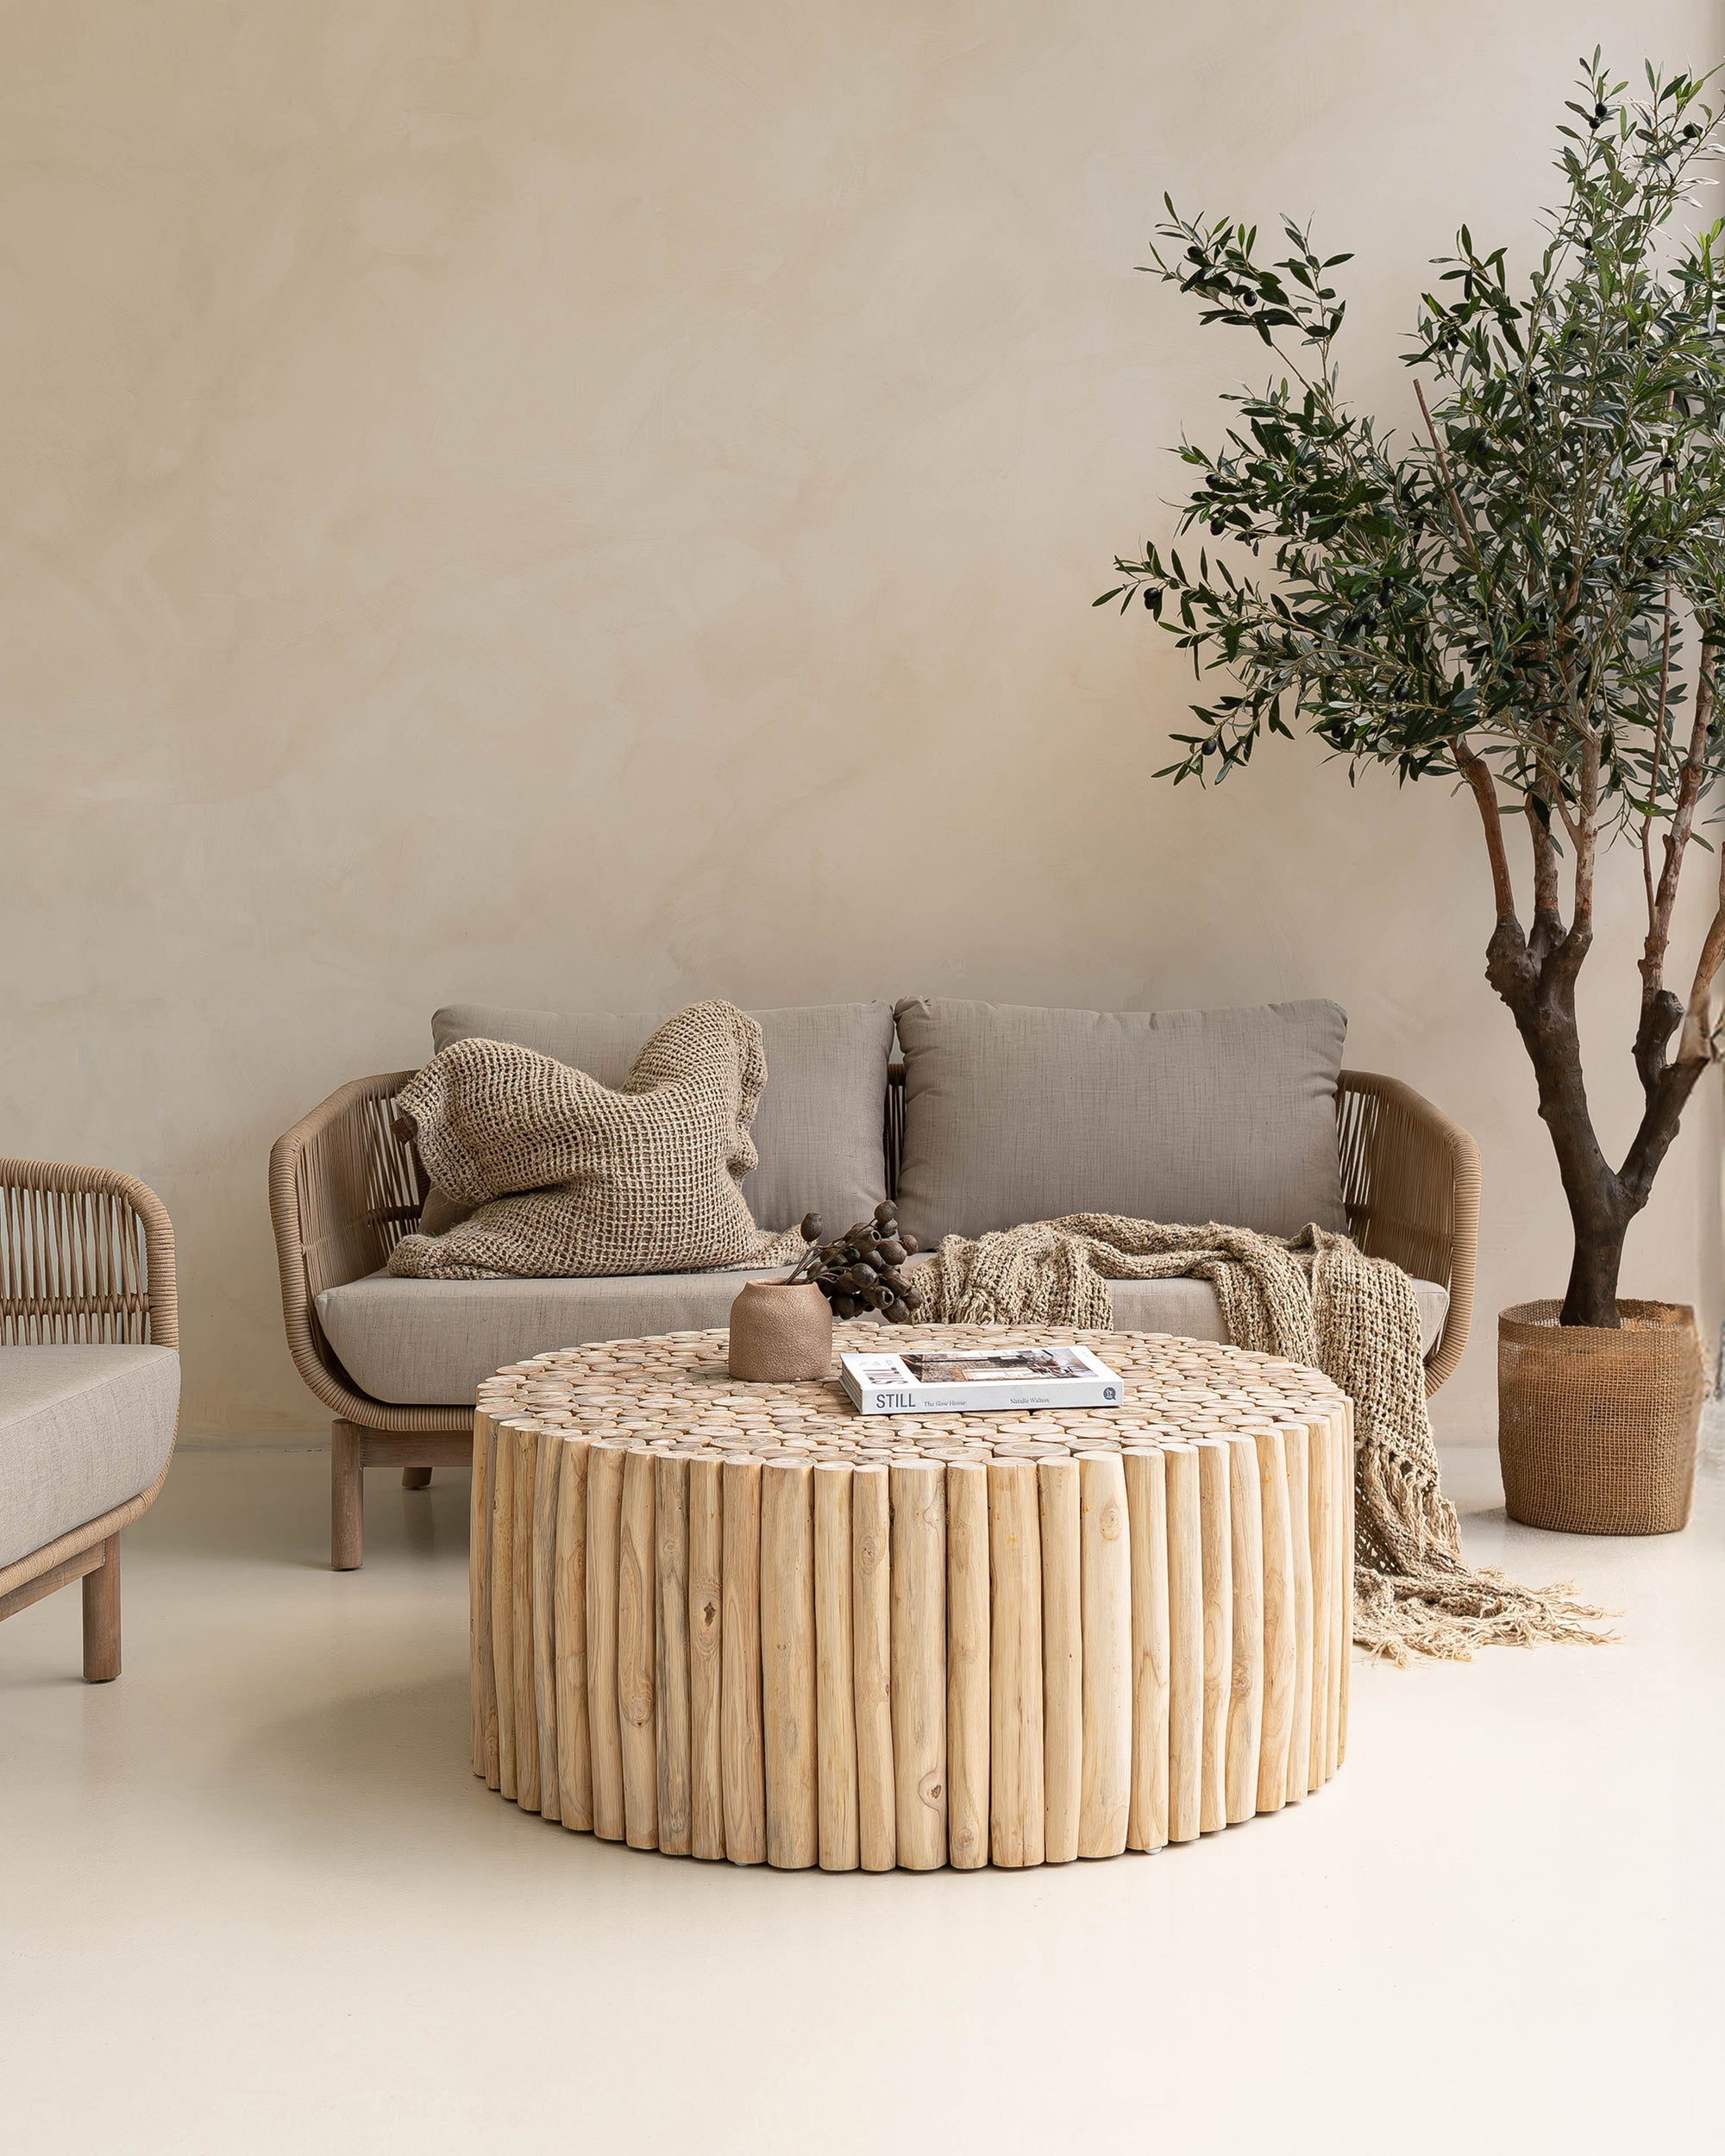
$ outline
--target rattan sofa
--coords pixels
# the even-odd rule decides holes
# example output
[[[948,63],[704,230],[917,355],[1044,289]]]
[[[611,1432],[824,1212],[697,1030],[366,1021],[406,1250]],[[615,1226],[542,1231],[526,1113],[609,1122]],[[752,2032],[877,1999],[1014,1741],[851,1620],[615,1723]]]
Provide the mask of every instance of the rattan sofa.
[[[429,1181],[411,1144],[397,1133],[390,1102],[411,1074],[401,1071],[355,1080],[343,1086],[277,1142],[271,1156],[270,1187],[288,1347],[311,1393],[332,1412],[332,1557],[336,1569],[351,1569],[363,1559],[362,1472],[367,1464],[398,1464],[408,1487],[423,1487],[438,1465],[466,1465],[471,1451],[470,1399],[377,1398],[349,1374],[319,1317],[330,1312],[330,1294],[378,1276],[399,1238],[419,1225]],[[1341,1071],[1334,1095],[1341,1203],[1348,1230],[1368,1252],[1398,1263],[1431,1297],[1426,1389],[1434,1393],[1454,1369],[1467,1340],[1473,1295],[1479,1188],[1478,1152],[1471,1136],[1398,1079]],[[883,1067],[885,1188],[897,1195],[905,1154],[905,1066]],[[627,1324],[627,1332],[721,1322],[739,1275],[709,1275],[710,1310],[691,1310],[688,1297],[663,1325]],[[570,1335],[518,1340],[499,1362],[579,1341]],[[390,1291],[436,1290],[436,1282],[387,1282]],[[618,1337],[615,1332],[586,1330],[583,1338]],[[524,1282],[480,1283],[515,1293]],[[1163,1321],[1155,1329],[1193,1331],[1195,1327]]]
[[[178,1313],[172,1229],[162,1201],[143,1183],[116,1170],[0,1158],[0,1620],[78,1580],[83,1582],[83,1676],[94,1683],[116,1678],[121,1666],[119,1533],[153,1504],[166,1478],[177,1430],[179,1389]]]

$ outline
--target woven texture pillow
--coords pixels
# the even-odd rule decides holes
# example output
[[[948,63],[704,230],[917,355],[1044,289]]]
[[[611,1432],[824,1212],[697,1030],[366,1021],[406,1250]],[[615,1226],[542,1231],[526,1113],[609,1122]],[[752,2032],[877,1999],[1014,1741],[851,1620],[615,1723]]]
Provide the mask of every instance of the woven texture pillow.
[[[768,1076],[750,1131],[760,1159],[743,1185],[754,1219],[768,1228],[787,1229],[813,1209],[834,1227],[868,1219],[887,1193],[882,1136],[894,1025],[891,1004],[874,1002],[750,1010],[760,1025]],[[515,1043],[590,1074],[606,1086],[621,1088],[636,1053],[671,1013],[663,1009],[646,1012],[555,1012],[460,1003],[438,1009],[432,1020],[434,1053],[468,1036]],[[421,1227],[427,1233],[442,1232],[461,1213],[434,1191]]]
[[[397,1109],[413,1123],[421,1157],[436,1186],[474,1211],[445,1236],[410,1235],[391,1253],[390,1273],[423,1278],[619,1275],[781,1263],[802,1250],[800,1235],[765,1233],[756,1226],[739,1186],[756,1161],[750,1128],[767,1072],[758,1024],[727,1003],[694,1004],[665,1022],[638,1052],[620,1091],[530,1049],[479,1037],[459,1041],[436,1055],[398,1096]]]

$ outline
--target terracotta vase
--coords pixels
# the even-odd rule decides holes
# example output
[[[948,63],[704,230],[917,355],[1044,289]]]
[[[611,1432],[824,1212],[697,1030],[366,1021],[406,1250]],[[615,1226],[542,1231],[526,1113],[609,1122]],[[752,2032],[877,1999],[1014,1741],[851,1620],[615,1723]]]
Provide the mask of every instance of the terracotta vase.
[[[1527,1526],[1574,1533],[1643,1535],[1679,1532],[1689,1520],[1706,1369],[1694,1313],[1690,1307],[1620,1300],[1621,1329],[1559,1326],[1557,1301],[1527,1303],[1503,1310],[1499,1319],[1499,1451],[1508,1516]]]
[[[831,1306],[821,1290],[812,1282],[749,1282],[734,1301],[730,1314],[729,1367],[731,1377],[749,1382],[784,1382],[828,1377],[831,1372],[832,1322]]]

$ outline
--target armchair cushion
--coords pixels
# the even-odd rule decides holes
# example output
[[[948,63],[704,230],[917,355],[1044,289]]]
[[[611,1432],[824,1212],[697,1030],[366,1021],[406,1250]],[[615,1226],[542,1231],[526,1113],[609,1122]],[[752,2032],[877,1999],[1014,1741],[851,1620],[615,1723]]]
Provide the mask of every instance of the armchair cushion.
[[[1347,1225],[1340,1184],[1335,1102],[1346,1016],[1336,1004],[1316,1000],[1220,1011],[1106,1013],[936,999],[907,999],[895,1012],[906,1069],[904,1147],[898,1200],[902,1225],[924,1244],[1091,1210],[1180,1225],[1214,1220],[1270,1233],[1293,1234],[1309,1222],[1339,1231]]]
[[[179,1403],[180,1360],[173,1349],[153,1345],[0,1345],[0,1569],[149,1489],[161,1474],[172,1445]]]

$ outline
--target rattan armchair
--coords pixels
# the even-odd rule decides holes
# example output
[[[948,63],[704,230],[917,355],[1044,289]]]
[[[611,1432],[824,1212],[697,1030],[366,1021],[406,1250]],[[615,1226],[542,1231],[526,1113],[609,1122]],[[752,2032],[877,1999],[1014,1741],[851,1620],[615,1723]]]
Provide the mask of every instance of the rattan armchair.
[[[315,1396],[332,1411],[332,1561],[336,1570],[356,1568],[363,1557],[362,1468],[372,1463],[399,1464],[408,1487],[423,1487],[435,1466],[466,1464],[470,1457],[472,1415],[469,1406],[400,1407],[370,1399],[349,1377],[317,1325],[317,1294],[376,1271],[419,1219],[429,1181],[411,1144],[398,1135],[389,1103],[412,1073],[405,1071],[359,1079],[342,1087],[277,1141],[271,1156],[270,1189],[288,1344],[297,1367]],[[1349,1232],[1364,1250],[1447,1288],[1450,1300],[1440,1335],[1427,1358],[1427,1393],[1433,1394],[1457,1367],[1469,1335],[1474,1287],[1480,1181],[1478,1150],[1471,1137],[1399,1080],[1344,1071],[1338,1093],[1339,1145]],[[888,1188],[896,1191],[903,1118],[903,1069],[892,1066],[885,1123]]]
[[[179,1332],[172,1228],[166,1210],[153,1190],[129,1175],[97,1168],[0,1157],[0,1346],[148,1344],[178,1350]],[[105,1682],[119,1675],[121,1643],[119,1534],[154,1503],[169,1470],[166,1463],[151,1487],[0,1569],[0,1619],[9,1616],[76,1580],[83,1582],[84,1676],[91,1682]]]

